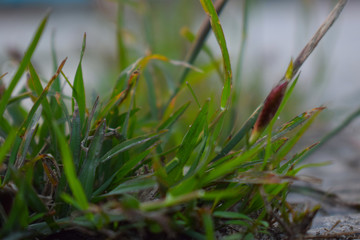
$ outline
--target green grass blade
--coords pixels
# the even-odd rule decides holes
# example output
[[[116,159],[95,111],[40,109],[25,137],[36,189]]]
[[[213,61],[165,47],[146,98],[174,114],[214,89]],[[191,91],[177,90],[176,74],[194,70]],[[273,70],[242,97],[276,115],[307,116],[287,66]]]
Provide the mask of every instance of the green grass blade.
[[[127,112],[124,123],[123,122],[122,129],[122,135],[126,138],[130,137],[128,132],[129,128],[128,125],[129,127],[130,116],[133,109],[133,107],[135,103],[135,96],[136,88],[138,83],[139,77],[140,72],[136,70],[133,73],[132,77],[135,85],[131,92],[131,96],[130,105]]]
[[[109,160],[113,157],[124,151],[129,150],[129,149],[142,144],[155,138],[157,138],[166,133],[168,131],[164,130],[157,133],[151,134],[144,136],[131,139],[125,141],[112,148],[112,149],[102,156],[99,162],[105,162]]]
[[[35,102],[29,113],[27,117],[22,125],[19,130],[19,136],[23,136],[28,127],[31,122],[34,115],[40,105],[46,97],[49,90],[52,84],[60,73],[67,59],[64,59],[60,65],[57,71],[53,76],[38,98]]]
[[[255,123],[260,112],[261,112],[262,106],[261,104],[252,114],[237,133],[221,151],[212,161],[215,161],[223,157],[231,151],[246,135],[253,126]]]
[[[75,102],[75,104],[72,119],[70,127],[70,148],[72,152],[73,156],[74,163],[77,168],[80,167],[80,163],[81,143],[81,123],[78,106]]]
[[[204,44],[210,31],[211,27],[210,23],[209,23],[208,19],[205,19],[202,24],[197,34],[197,37],[194,42],[186,57],[185,61],[189,64],[193,64]],[[181,88],[185,81],[190,71],[190,69],[188,68],[184,68],[177,87],[174,91],[169,100],[165,106],[165,110],[177,95],[181,89]],[[228,0],[221,0],[223,1],[218,1],[218,5],[216,7],[218,14],[220,14],[227,1]]]
[[[189,106],[190,104],[190,102],[188,102],[182,106],[171,115],[170,116],[170,117],[163,121],[163,123],[158,127],[158,131],[165,129],[170,129],[175,122],[180,118]]]
[[[234,159],[228,160],[230,161],[225,162],[221,165],[217,166],[217,168],[211,169],[211,171],[206,174],[203,179],[201,179],[202,184],[206,184],[211,182],[219,178],[223,177],[232,172],[236,171],[240,165],[247,161],[252,161],[255,157],[262,149],[261,147],[257,146],[255,146]]]
[[[35,91],[38,96],[40,96],[43,91],[43,88],[41,84],[40,79],[35,69],[31,63],[30,61],[29,66],[30,80],[32,83],[34,87]],[[47,99],[48,98],[44,98],[42,104],[44,111],[46,120],[50,120],[52,115],[52,111],[49,103]],[[57,80],[54,80],[54,84],[55,82]]]
[[[147,202],[141,203],[140,208],[141,210],[146,211],[152,211],[158,209],[162,209],[166,207],[169,207],[185,203],[202,197],[206,194],[204,190],[197,190],[199,191],[195,191],[185,194],[180,195],[182,196],[177,196],[175,197],[169,194],[168,194],[164,200],[154,201]]]
[[[93,196],[97,196],[103,192],[113,183],[115,184],[120,182],[123,181],[124,177],[129,174],[140,161],[141,161],[150,153],[151,149],[142,152],[138,155],[134,157],[125,162],[123,166],[118,170],[101,186],[93,193]]]
[[[145,69],[144,72],[144,78],[146,82],[147,86],[148,98],[149,105],[150,107],[150,111],[153,119],[157,119],[158,117],[158,108],[156,102],[156,96],[154,83],[153,81],[154,79],[148,69]]]
[[[157,186],[157,182],[155,178],[153,177],[138,177],[138,178],[124,182],[108,193],[101,195],[102,197],[107,196],[112,196],[127,193],[135,192],[146,189],[150,188],[155,187]]]
[[[44,215],[44,218],[50,229],[54,230],[58,228],[57,224],[55,222],[53,217],[49,213],[48,215],[49,210],[44,203],[39,197],[32,185],[33,172],[33,168],[34,168],[33,164],[27,164],[29,165],[25,165],[21,172],[17,172],[12,174],[12,179],[16,184],[19,188],[24,188],[24,190],[26,197],[26,201],[28,205],[29,208],[39,213]]]
[[[187,81],[186,84],[191,93],[199,108],[201,108],[201,106],[197,97],[191,86]]]
[[[204,105],[193,123],[184,137],[181,145],[177,153],[176,158],[180,160],[179,161],[177,168],[174,169],[171,173],[171,181],[176,182],[181,177],[183,173],[182,172],[185,165],[190,157],[196,146],[199,137],[204,128],[204,127],[207,123],[207,119],[209,102],[208,100]]]
[[[323,109],[324,111],[324,107],[320,107],[312,110],[306,115],[308,115],[308,119],[306,123],[302,126],[296,134],[295,136],[288,140],[282,148],[277,152],[275,161],[273,162],[274,166],[277,166],[283,159],[287,154],[293,147],[305,132],[310,126],[315,119],[320,113]]]
[[[20,184],[22,185],[18,186],[18,190],[16,195],[13,201],[10,213],[5,223],[2,227],[0,231],[0,237],[11,232],[18,231],[23,229],[28,225],[29,217],[29,211],[27,205],[26,195],[25,188],[24,184]]]
[[[252,218],[244,214],[236,212],[222,211],[215,211],[213,214],[214,217],[222,218],[227,219],[244,219],[250,221],[252,221]]]
[[[16,136],[16,131],[15,129],[11,129],[10,132],[6,138],[5,142],[1,145],[0,152],[0,165],[2,165],[2,164],[5,159],[6,155],[10,150],[12,148],[15,141],[17,134]],[[1,183],[1,178],[0,180],[0,185]]]
[[[125,9],[124,4],[124,3],[119,1],[117,2],[118,6],[117,11],[116,31],[117,45],[118,69],[120,70],[124,69],[127,65],[127,49],[124,42],[125,37],[123,28],[124,22]]]
[[[55,45],[55,31],[53,31],[51,35],[51,51],[53,66],[54,71],[56,71],[58,65],[56,52]],[[55,81],[53,85],[52,86],[51,90],[55,91],[56,92],[61,92],[61,89],[60,76],[58,76]]]
[[[244,2],[243,0],[242,24],[241,41],[238,56],[236,68],[235,81],[235,85],[237,92],[236,97],[239,93],[241,79],[242,69],[244,58],[245,49],[248,32],[248,26],[249,6],[251,1],[249,0],[245,0]]]
[[[45,27],[48,20],[49,14],[46,14],[46,15],[40,24],[35,34],[33,39],[28,48],[22,60],[18,69],[5,92],[0,101],[0,115],[3,119],[3,115],[9,100],[14,89],[19,81],[31,59],[32,55],[33,54],[43,32]]]
[[[312,154],[316,151],[323,145],[335,136],[351,123],[354,120],[360,116],[360,108],[359,108],[351,114],[337,127],[320,140],[320,142],[315,146],[305,153],[298,162],[301,162]]]
[[[106,123],[104,119],[99,125],[94,135],[88,150],[87,154],[83,163],[81,167],[81,171],[79,177],[79,179],[83,186],[86,195],[89,200],[92,194],[94,182],[95,181],[96,169],[99,163],[99,157],[101,149],[103,144],[106,127]]]
[[[213,63],[220,78],[221,80],[223,76],[223,74],[219,65],[219,61],[217,60],[216,59],[213,53],[209,47],[205,44],[203,44],[202,48],[204,52],[208,55],[210,61]],[[185,27],[181,29],[181,33],[188,41],[192,43],[195,41],[196,37],[187,27]]]
[[[38,97],[39,96],[40,96],[43,91],[43,88],[39,77],[35,69],[31,63],[30,61],[29,66],[30,80],[33,87]],[[42,103],[44,119],[46,122],[50,122],[53,118],[53,111],[55,108],[50,105],[47,98],[45,96],[42,102]],[[50,135],[50,140],[52,143],[52,149],[56,149],[57,148],[57,144],[55,134],[52,130],[52,129],[48,127],[48,124],[44,124],[41,126],[47,128],[46,135],[42,135],[40,138],[39,144],[43,144],[46,140],[49,131]],[[57,81],[55,80],[53,84]],[[51,86],[50,90],[52,88],[52,84]],[[45,132],[44,130],[43,133]]]
[[[230,95],[231,91],[232,79],[232,72],[229,54],[226,43],[224,35],[217,12],[216,11],[211,0],[200,0],[204,10],[208,15],[210,19],[211,26],[212,28],[221,50],[223,58],[225,78],[225,82],[222,94],[221,101],[221,108],[224,109],[228,106],[227,105]]]
[[[73,87],[72,97],[76,100],[79,107],[80,118],[82,123],[84,122],[86,110],[86,101],[84,83],[82,69],[82,61],[85,50],[86,44],[86,34],[85,32],[83,39],[83,41],[81,53],[79,63],[76,72],[74,80]],[[74,111],[74,101],[72,101],[72,108]]]
[[[17,154],[19,150],[22,140],[22,139],[18,134],[19,131],[17,131],[17,133],[15,137],[14,143],[12,147],[11,152],[8,163],[8,167],[4,178],[3,183],[7,183],[9,181],[10,177],[10,173],[11,173],[9,169],[11,169],[13,166],[16,160],[17,156]]]
[[[82,186],[79,180],[76,175],[76,171],[72,156],[72,154],[67,142],[61,131],[59,129],[55,122],[52,122],[52,128],[53,128],[58,140],[61,153],[63,166],[65,175],[70,188],[75,198],[77,203],[82,210],[86,210],[88,207],[88,203],[86,195]]]
[[[57,71],[49,82],[35,102],[31,109],[26,118],[20,127],[17,133],[17,137],[15,141],[12,153],[9,160],[9,166],[13,166],[13,165],[15,161],[18,150],[22,141],[21,137],[23,137],[28,129],[30,125],[33,120],[34,116],[43,100],[45,99],[50,87],[56,78],[58,76],[66,61],[66,58],[60,65]],[[8,180],[10,172],[8,171],[7,171],[4,179],[5,183]]]
[[[35,133],[36,127],[37,129],[36,125],[39,121],[42,113],[42,109],[40,106],[35,112],[29,124],[25,133],[22,137],[22,143],[19,150],[17,154],[18,156],[16,160],[15,167],[18,168],[22,166],[25,160],[27,154],[30,147],[30,144],[33,139]]]
[[[282,174],[283,173],[288,170],[292,167],[297,165],[299,160],[301,160],[307,152],[311,150],[311,149],[315,147],[320,143],[315,143],[301,151],[301,152],[295,154],[290,160],[285,163],[279,168],[278,167],[277,172]]]
[[[217,239],[215,237],[214,224],[211,213],[206,211],[202,214],[202,218],[207,240],[213,240]]]
[[[299,74],[297,76],[290,87],[286,92],[281,102],[279,107],[276,112],[274,116],[270,122],[265,133],[267,130],[268,135],[267,136],[267,145],[265,151],[265,155],[264,159],[263,168],[265,169],[268,160],[271,154],[272,143],[271,141],[272,137],[272,133],[273,127],[284,107],[292,93],[299,78]],[[286,80],[288,80],[292,78],[292,70],[293,64],[291,59],[286,76]]]

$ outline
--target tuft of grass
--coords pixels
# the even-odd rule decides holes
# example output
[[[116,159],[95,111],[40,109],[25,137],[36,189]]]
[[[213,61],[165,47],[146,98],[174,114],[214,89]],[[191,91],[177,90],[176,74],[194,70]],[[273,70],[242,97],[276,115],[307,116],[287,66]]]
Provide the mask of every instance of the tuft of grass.
[[[229,113],[242,110],[236,108],[232,91],[232,73],[229,53],[218,15],[227,1],[219,0],[213,5],[212,0],[200,0],[207,17],[197,36],[193,36],[190,32],[182,31],[193,44],[185,61],[172,60],[163,55],[151,53],[124,67],[129,60],[126,50],[126,44],[122,37],[122,29],[117,29],[120,73],[109,96],[97,97],[92,106],[87,106],[82,64],[86,45],[86,34],[84,34],[78,67],[72,85],[62,70],[66,59],[58,65],[52,77],[43,88],[38,72],[31,63],[31,57],[43,32],[48,14],[41,23],[10,85],[1,92],[0,108],[1,116],[0,133],[2,138],[0,152],[1,175],[0,200],[0,237],[6,239],[50,238],[57,236],[65,236],[70,232],[86,237],[95,236],[99,239],[129,238],[134,239],[170,238],[187,239],[216,239],[219,235],[227,239],[250,239],[268,234],[277,226],[290,239],[304,237],[319,207],[298,212],[287,201],[287,195],[291,191],[293,182],[307,180],[296,175],[305,165],[299,165],[307,156],[359,115],[358,110],[342,124],[317,144],[313,144],[293,155],[289,155],[295,145],[323,110],[322,106],[303,113],[275,127],[280,112],[284,111],[299,78],[298,70],[339,15],[346,1],[340,0],[329,17],[295,60],[290,62],[283,78],[269,93],[264,102],[258,106],[233,136],[227,136]],[[211,28],[222,52],[223,69],[217,69],[223,86],[220,98],[201,100],[189,81],[187,87],[194,100],[181,102],[178,97],[190,70],[199,70],[193,64],[200,51],[204,50],[210,58],[212,69],[219,68],[211,51],[205,44],[205,40]],[[170,64],[183,71],[178,86],[168,95],[157,92],[157,76],[165,76],[161,64]],[[27,94],[11,95],[24,71],[28,72]],[[72,90],[71,97],[62,92],[60,81],[69,84]],[[29,111],[20,105],[24,98],[29,98],[34,102]],[[237,71],[237,81],[239,77],[245,43],[242,44]],[[123,3],[119,2],[118,28],[122,26]],[[148,95],[141,94],[141,86],[149,86]],[[22,114],[10,110],[11,103],[15,105]],[[57,66],[54,45],[52,55]],[[243,42],[247,31],[244,23]],[[196,113],[189,110],[194,105]],[[210,72],[201,72],[205,77]],[[181,103],[175,106],[175,100]]]

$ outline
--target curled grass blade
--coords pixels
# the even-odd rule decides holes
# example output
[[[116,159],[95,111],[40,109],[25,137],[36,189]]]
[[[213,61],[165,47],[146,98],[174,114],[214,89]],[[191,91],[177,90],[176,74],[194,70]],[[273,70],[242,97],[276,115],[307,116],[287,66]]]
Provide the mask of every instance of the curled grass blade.
[[[22,60],[18,69],[5,92],[0,101],[0,115],[3,119],[3,115],[9,100],[13,91],[20,79],[29,63],[32,56],[41,37],[47,22],[48,21],[49,13],[43,18],[35,34],[33,39],[28,48]]]

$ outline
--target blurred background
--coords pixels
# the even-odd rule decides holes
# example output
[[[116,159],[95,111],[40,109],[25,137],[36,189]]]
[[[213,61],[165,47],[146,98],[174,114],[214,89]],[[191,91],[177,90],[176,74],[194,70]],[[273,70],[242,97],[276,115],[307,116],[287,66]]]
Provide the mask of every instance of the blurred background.
[[[17,69],[16,61],[26,49],[39,23],[47,11],[51,10],[49,23],[33,57],[34,64],[45,79],[49,79],[54,72],[51,53],[52,40],[56,50],[58,61],[69,57],[63,71],[72,81],[79,60],[83,34],[87,33],[87,45],[83,63],[83,69],[87,95],[93,98],[98,95],[107,96],[121,70],[149,52],[164,55],[175,60],[184,60],[191,43],[181,34],[185,26],[195,35],[205,16],[199,1],[189,0],[107,0],[0,0],[0,73],[10,72],[4,79],[5,84],[9,83],[11,74]],[[235,74],[242,38],[244,0],[229,0],[220,17],[230,53],[237,88],[240,89],[239,107],[244,109],[244,114],[237,116],[239,127],[244,119],[265,98],[267,94],[283,75],[291,58],[295,58],[325,19],[337,1],[321,0],[317,1],[305,0],[290,1],[284,0],[251,0],[248,10],[248,23],[243,62],[239,75]],[[360,2],[350,0],[338,19],[300,70],[301,74],[295,93],[285,111],[290,115],[284,116],[285,120],[304,111],[324,104],[327,108],[311,132],[306,135],[302,146],[318,141],[323,134],[337,126],[352,112],[360,106],[360,83],[358,75],[360,50],[360,35],[359,20]],[[339,135],[308,160],[313,162],[332,161],[332,166],[308,170],[308,174],[314,174],[324,179],[323,188],[342,193],[347,190],[348,198],[360,200],[358,195],[353,196],[349,194],[360,189],[347,189],[346,182],[359,180],[360,132],[360,121],[356,120]],[[200,81],[195,73],[190,74],[188,80],[202,100],[211,96],[218,99],[222,85],[213,67],[210,74],[205,74],[209,82]],[[180,72],[172,66],[164,65],[165,78],[171,78],[167,83],[169,88],[178,80]],[[206,41],[216,59],[221,60],[220,50],[212,34]],[[202,69],[210,68],[208,58],[202,52],[194,65]],[[120,46],[125,46],[127,52],[121,52]],[[183,90],[181,94],[185,97],[190,95]]]

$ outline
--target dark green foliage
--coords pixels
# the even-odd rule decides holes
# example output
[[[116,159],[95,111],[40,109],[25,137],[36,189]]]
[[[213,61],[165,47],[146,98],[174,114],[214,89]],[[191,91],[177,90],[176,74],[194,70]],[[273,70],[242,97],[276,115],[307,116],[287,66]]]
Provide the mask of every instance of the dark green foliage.
[[[199,74],[201,81],[207,81],[206,76],[219,65],[208,47],[204,47],[206,36],[189,37],[197,46],[188,62],[173,61],[162,55],[148,54],[121,71],[110,96],[99,96],[91,107],[86,106],[82,61],[85,49],[86,35],[84,35],[80,58],[72,87],[72,99],[62,92],[60,75],[66,59],[57,67],[54,75],[43,89],[38,73],[30,60],[44,29],[48,15],[41,23],[14,77],[2,96],[0,101],[1,125],[0,134],[5,140],[1,142],[0,155],[1,172],[0,236],[21,239],[51,235],[58,231],[66,235],[71,227],[77,234],[96,232],[99,238],[163,238],[178,237],[182,239],[216,239],[219,233],[231,239],[250,239],[259,234],[266,234],[276,221],[290,237],[305,233],[318,208],[294,214],[292,207],[286,201],[292,182],[297,181],[296,173],[302,168],[297,165],[319,145],[313,145],[292,156],[288,154],[324,107],[315,108],[298,116],[276,128],[274,124],[291,95],[299,76],[293,80],[292,63],[286,72],[285,77],[286,84],[276,101],[276,106],[267,106],[271,100],[259,105],[240,129],[235,129],[234,137],[228,136],[228,124],[233,121],[228,113],[241,112],[232,102],[232,73],[229,54],[216,9],[211,0],[201,0],[204,11],[208,14],[212,28],[222,53],[223,70],[217,69],[223,85],[219,98],[205,100],[197,96],[196,91],[188,84],[189,89],[196,102],[189,102],[179,96],[188,71],[195,68],[191,65],[202,47],[211,58],[211,69]],[[180,66],[183,72],[178,89],[168,86],[174,92],[167,94],[159,93],[161,77],[170,74],[162,70],[161,65],[165,63]],[[26,68],[29,73],[28,82],[29,94],[11,97],[12,92]],[[119,67],[123,68],[129,59],[120,29],[118,29]],[[21,105],[22,99],[31,97],[33,104],[28,112]],[[259,114],[267,120],[256,125]],[[252,131],[256,131],[257,136],[248,141]],[[269,114],[262,112],[265,107],[272,109]],[[122,20],[119,15],[118,28],[122,27]],[[144,92],[140,86],[147,86],[148,92]],[[53,56],[56,65],[56,54],[53,46]],[[218,8],[225,6],[225,0]],[[247,16],[248,6],[244,10]]]

